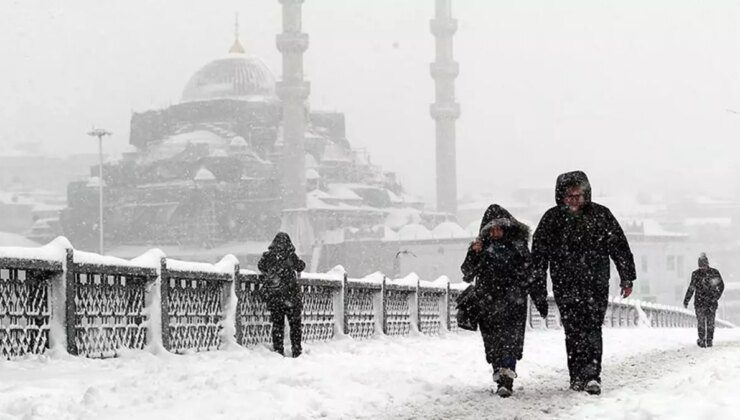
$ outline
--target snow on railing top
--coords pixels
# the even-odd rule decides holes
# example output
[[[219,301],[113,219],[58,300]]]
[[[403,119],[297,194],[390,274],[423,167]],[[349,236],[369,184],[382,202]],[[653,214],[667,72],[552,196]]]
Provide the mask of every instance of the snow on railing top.
[[[450,283],[450,289],[452,290],[456,290],[460,291],[464,290],[471,285],[469,283],[461,282],[456,282],[454,283]]]
[[[413,272],[402,278],[394,279],[387,279],[386,284],[390,284],[394,285],[412,287],[417,287],[419,280],[419,276]]]
[[[167,259],[166,264],[168,270],[192,272],[198,272],[218,274],[230,274],[234,273],[235,267],[238,263],[238,259],[230,253],[222,258],[219,262],[215,264],[196,262],[183,261],[174,259]]]
[[[159,264],[151,264],[150,258],[144,258],[133,261],[111,256],[106,256],[94,253],[82,251],[75,251],[73,255],[73,262],[77,264],[108,266],[126,267],[139,268],[157,268]]]
[[[308,279],[323,280],[338,281],[342,281],[346,273],[344,266],[338,265],[330,270],[324,273],[310,273],[304,272],[301,274],[301,278]]]
[[[448,277],[443,275],[433,281],[419,280],[419,287],[428,288],[442,289],[446,289],[448,285],[449,281]]]
[[[61,262],[65,259],[66,249],[71,248],[71,243],[64,237],[60,236],[42,247],[0,247],[0,258],[28,259],[48,261],[49,262]]]
[[[130,260],[132,264],[134,264],[143,267],[160,268],[161,260],[165,255],[163,251],[157,248],[155,248],[147,251],[143,254]]]
[[[375,272],[362,278],[348,278],[348,282],[358,284],[382,285],[383,281],[385,277],[381,272]]]

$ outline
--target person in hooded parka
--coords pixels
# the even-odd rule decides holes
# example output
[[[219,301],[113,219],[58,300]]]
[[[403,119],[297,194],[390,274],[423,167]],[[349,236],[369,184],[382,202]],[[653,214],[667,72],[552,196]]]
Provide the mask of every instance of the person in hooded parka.
[[[695,293],[694,306],[697,320],[698,336],[697,345],[700,347],[712,347],[715,327],[715,318],[719,300],[724,290],[724,283],[720,272],[716,269],[709,266],[709,260],[705,253],[701,253],[698,259],[698,269],[692,272],[690,284],[686,293],[684,301],[684,307],[688,307],[689,302]]]
[[[487,209],[482,220],[479,236],[470,246],[461,268],[464,281],[469,282],[475,281],[475,294],[479,304],[479,326],[484,344],[486,361],[493,366],[493,379],[497,386],[496,393],[503,398],[512,394],[516,364],[522,357],[527,315],[527,294],[531,296],[534,303],[543,318],[547,316],[547,291],[545,282],[531,283],[531,256],[528,248],[529,228],[515,219],[507,210],[495,203]]]
[[[534,234],[532,249],[535,281],[545,281],[549,268],[555,300],[564,329],[571,389],[596,394],[601,394],[601,365],[603,348],[602,327],[608,304],[610,272],[610,258],[614,261],[620,278],[621,296],[626,297],[630,295],[636,275],[633,255],[623,230],[608,208],[591,201],[591,187],[586,174],[578,170],[559,175],[556,182],[556,205],[544,214]]]
[[[258,268],[270,284],[265,285],[267,292],[263,294],[267,307],[271,314],[273,350],[284,355],[284,334],[285,318],[287,315],[290,331],[290,338],[293,357],[298,357],[302,352],[301,340],[302,336],[302,295],[300,287],[297,281],[297,274],[305,269],[305,264],[297,255],[294,247],[288,234],[279,231],[258,263]]]

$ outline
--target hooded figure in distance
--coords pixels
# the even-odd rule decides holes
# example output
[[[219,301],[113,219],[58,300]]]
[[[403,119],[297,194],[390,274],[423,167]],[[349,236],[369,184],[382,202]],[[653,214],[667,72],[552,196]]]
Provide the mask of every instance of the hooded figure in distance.
[[[294,247],[288,234],[279,231],[258,263],[258,268],[263,274],[265,281],[263,287],[266,291],[263,295],[271,315],[273,349],[280,354],[284,354],[284,331],[285,319],[287,315],[290,329],[290,337],[293,357],[299,356],[302,351],[301,341],[302,331],[302,293],[297,281],[297,274],[305,269],[305,263],[296,255]]]
[[[686,293],[683,304],[685,308],[695,293],[694,306],[697,320],[698,336],[697,345],[701,347],[712,347],[715,327],[715,318],[719,300],[724,290],[724,283],[721,275],[719,271],[709,266],[709,261],[705,253],[701,253],[698,262],[699,268],[692,272],[690,284]]]

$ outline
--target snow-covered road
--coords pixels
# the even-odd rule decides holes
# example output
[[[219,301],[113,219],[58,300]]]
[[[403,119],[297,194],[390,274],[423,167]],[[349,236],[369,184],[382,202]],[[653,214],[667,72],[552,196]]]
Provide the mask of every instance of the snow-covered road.
[[[0,419],[183,419],[320,418],[600,418],[630,419],[661,418],[736,418],[740,405],[732,396],[740,386],[740,330],[717,330],[714,349],[700,349],[694,344],[695,331],[687,329],[605,329],[604,394],[596,398],[567,390],[568,382],[562,331],[531,331],[527,334],[524,359],[519,365],[514,397],[504,400],[490,394],[490,368],[485,364],[480,336],[472,333],[451,334],[445,337],[379,338],[367,341],[342,340],[306,345],[306,354],[298,359],[282,358],[264,349],[224,351],[180,356],[131,352],[120,358],[108,360],[88,360],[77,358],[43,357],[0,364]]]

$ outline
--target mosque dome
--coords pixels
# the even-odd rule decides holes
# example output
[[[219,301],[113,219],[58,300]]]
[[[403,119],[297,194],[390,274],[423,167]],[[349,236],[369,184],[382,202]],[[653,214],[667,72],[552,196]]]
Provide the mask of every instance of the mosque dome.
[[[182,102],[198,101],[216,99],[236,99],[256,101],[266,101],[275,99],[275,77],[262,60],[256,57],[245,54],[243,48],[237,39],[227,56],[210,62],[197,71],[190,79],[186,85],[182,95]]]

